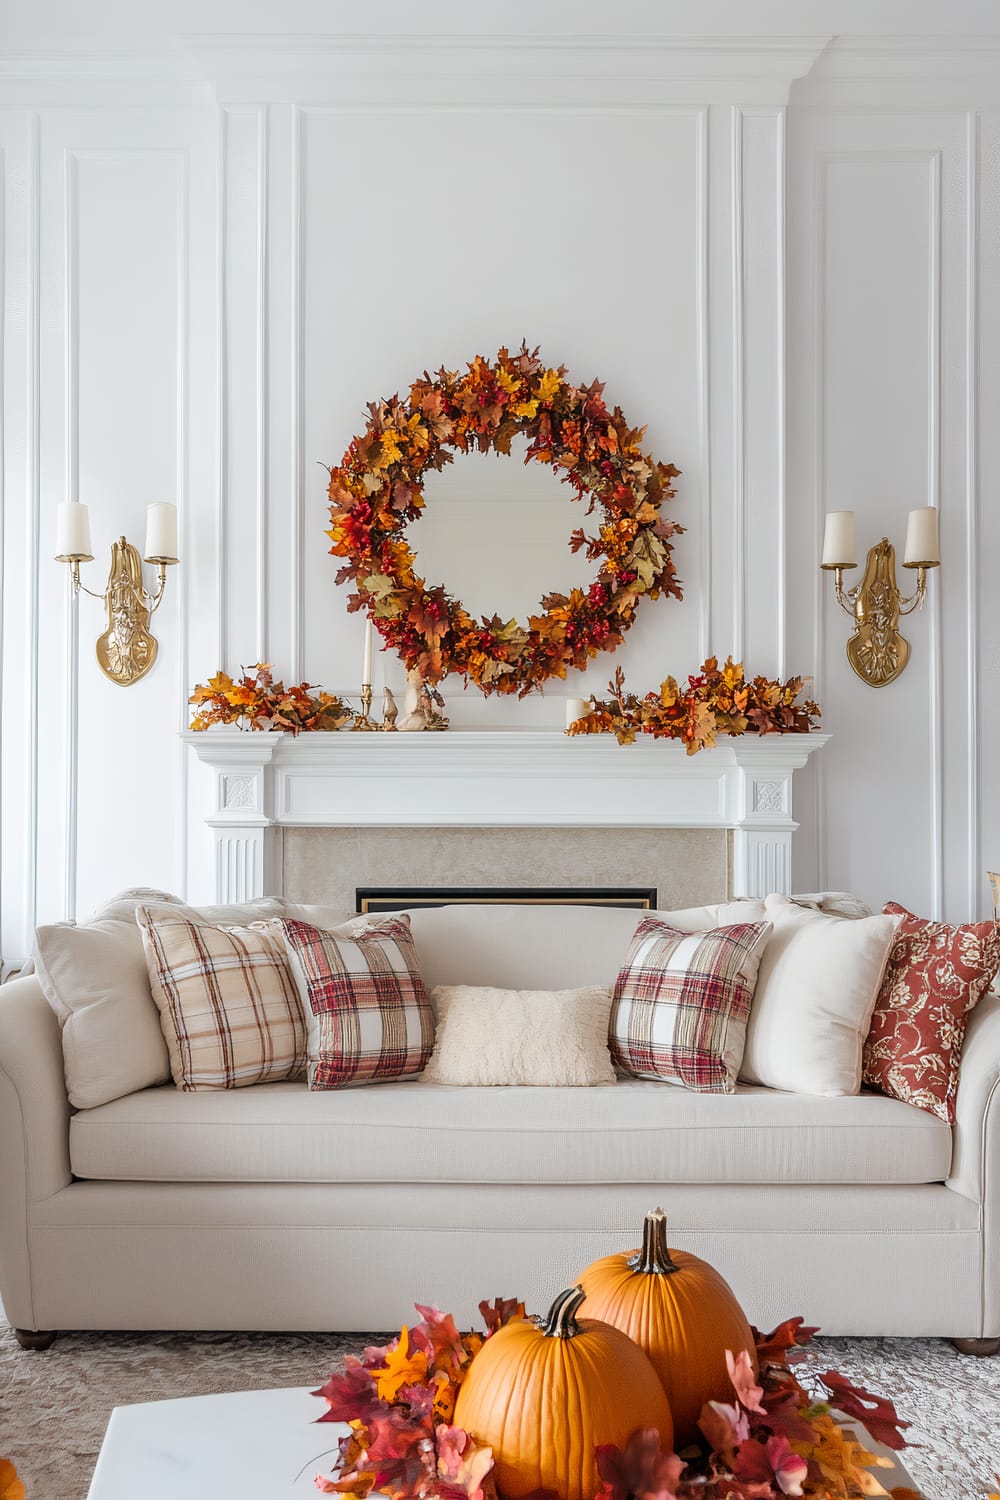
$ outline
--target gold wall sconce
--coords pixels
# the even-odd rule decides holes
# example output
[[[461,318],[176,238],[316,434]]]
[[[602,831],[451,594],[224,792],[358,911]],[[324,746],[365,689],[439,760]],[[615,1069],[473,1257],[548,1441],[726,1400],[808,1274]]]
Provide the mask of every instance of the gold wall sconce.
[[[144,585],[142,562],[138,550],[122,536],[112,544],[111,564],[105,591],[99,594],[85,587],[80,580],[80,563],[92,560],[88,507],[78,502],[62,502],[57,509],[57,561],[69,563],[74,594],[83,592],[104,602],[108,626],[95,645],[99,667],[110,680],[125,687],[142,679],[154,665],[158,643],[149,630],[150,619],[163,599],[167,567],[177,563],[177,513],[174,504],[156,503],[148,505],[144,560],[158,567],[157,587],[150,593]]]
[[[899,633],[899,618],[920,608],[926,595],[926,570],[939,566],[938,512],[935,506],[912,510],[909,515],[903,567],[917,570],[915,593],[902,597],[895,581],[895,550],[885,536],[869,550],[862,582],[849,590],[843,587],[843,572],[857,566],[855,554],[855,512],[848,511],[827,512],[821,569],[834,572],[837,603],[854,618],[854,630],[847,644],[847,656],[855,673],[872,687],[886,686],[903,672],[910,655],[910,642]]]

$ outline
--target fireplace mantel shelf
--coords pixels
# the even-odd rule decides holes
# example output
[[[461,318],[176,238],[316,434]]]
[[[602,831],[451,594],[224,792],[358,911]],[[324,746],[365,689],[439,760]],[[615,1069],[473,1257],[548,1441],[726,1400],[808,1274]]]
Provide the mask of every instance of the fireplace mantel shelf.
[[[824,734],[720,736],[716,746],[689,757],[680,743],[645,739],[622,748],[612,736],[570,737],[558,731],[460,730],[423,734],[338,732],[299,735],[219,729],[183,736],[215,775],[214,805],[208,821],[215,831],[219,899],[245,899],[264,890],[273,860],[274,839],[282,827],[430,826],[435,827],[644,827],[729,829],[733,831],[733,889],[738,896],[791,889],[792,778],[831,737]]]

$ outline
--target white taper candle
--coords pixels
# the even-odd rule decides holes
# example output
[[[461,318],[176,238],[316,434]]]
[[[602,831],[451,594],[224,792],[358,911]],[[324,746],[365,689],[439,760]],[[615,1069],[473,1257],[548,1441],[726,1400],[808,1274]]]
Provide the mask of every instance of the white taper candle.
[[[373,626],[369,618],[366,623],[364,654],[364,662],[362,682],[362,686],[370,686],[372,681]]]

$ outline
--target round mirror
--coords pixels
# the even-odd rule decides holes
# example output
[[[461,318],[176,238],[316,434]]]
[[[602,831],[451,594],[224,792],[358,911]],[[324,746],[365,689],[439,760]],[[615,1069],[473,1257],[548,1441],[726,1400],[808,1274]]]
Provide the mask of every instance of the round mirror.
[[[454,460],[438,473],[427,473],[424,483],[425,506],[418,520],[407,525],[406,538],[416,555],[416,571],[431,587],[444,583],[475,619],[499,615],[504,621],[514,617],[523,622],[540,612],[542,596],[555,592],[568,594],[572,587],[587,589],[598,571],[582,550],[573,554],[568,543],[572,531],[586,522],[587,499],[574,503],[570,487],[560,481],[550,465],[535,462],[523,463],[528,440],[520,434],[512,440],[510,457],[492,450],[484,454],[455,452]]]

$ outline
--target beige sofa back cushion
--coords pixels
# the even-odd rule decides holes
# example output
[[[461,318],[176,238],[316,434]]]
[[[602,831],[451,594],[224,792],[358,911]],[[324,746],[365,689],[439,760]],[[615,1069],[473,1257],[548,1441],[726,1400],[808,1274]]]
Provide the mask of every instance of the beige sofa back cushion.
[[[638,922],[652,914],[683,931],[701,931],[724,925],[764,920],[763,902],[738,901],[653,913],[621,908],[541,905],[463,905],[408,908],[423,979],[428,987],[461,985],[516,990],[558,990],[599,985],[613,988]],[[328,908],[288,906],[288,912],[321,926],[336,919]]]

